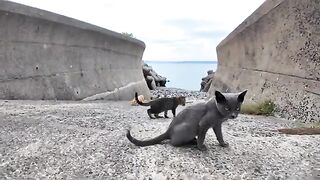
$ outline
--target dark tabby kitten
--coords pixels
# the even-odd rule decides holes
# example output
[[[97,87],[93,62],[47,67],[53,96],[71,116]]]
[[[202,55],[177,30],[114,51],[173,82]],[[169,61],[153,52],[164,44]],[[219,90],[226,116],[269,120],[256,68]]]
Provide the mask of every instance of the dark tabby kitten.
[[[182,105],[185,106],[186,98],[182,96],[178,97],[164,98],[159,98],[146,103],[139,101],[138,97],[138,93],[135,93],[135,98],[138,104],[144,106],[152,106],[147,111],[148,114],[151,119],[154,119],[151,114],[154,114],[156,118],[161,118],[161,116],[159,116],[159,113],[164,112],[164,117],[167,118],[168,118],[167,113],[168,110],[171,110],[174,117],[175,117],[176,113],[176,109],[178,105]]]
[[[205,103],[198,104],[190,106],[181,111],[172,121],[168,128],[166,132],[152,139],[143,141],[138,140],[131,136],[129,129],[127,133],[127,138],[133,143],[138,146],[147,146],[157,144],[163,141],[163,140],[170,139],[170,143],[174,146],[181,146],[187,144],[197,144],[197,147],[201,150],[206,150],[206,146],[204,144],[205,135],[209,129],[213,129],[213,130],[220,145],[221,146],[225,147],[229,145],[223,140],[222,131],[221,127],[222,123],[228,119],[233,119],[237,117],[240,110],[241,105],[244,100],[245,95],[247,91],[244,91],[240,93],[222,93],[216,90],[215,94],[215,98]]]

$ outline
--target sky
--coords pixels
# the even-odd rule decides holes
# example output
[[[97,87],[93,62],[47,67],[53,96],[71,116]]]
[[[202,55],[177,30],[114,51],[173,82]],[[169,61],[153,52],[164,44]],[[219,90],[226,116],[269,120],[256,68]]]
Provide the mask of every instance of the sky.
[[[143,60],[162,61],[216,60],[216,46],[246,18],[264,2],[264,0],[160,0],[157,1],[151,0],[54,0],[12,0],[12,1],[46,10],[93,24],[120,33],[124,32],[128,33],[132,33],[134,37],[146,43],[146,48],[143,56]]]

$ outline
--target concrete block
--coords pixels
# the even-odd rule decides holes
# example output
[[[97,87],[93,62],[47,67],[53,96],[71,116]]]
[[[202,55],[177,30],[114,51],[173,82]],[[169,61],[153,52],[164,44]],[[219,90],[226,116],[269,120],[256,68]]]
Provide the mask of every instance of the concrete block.
[[[147,97],[150,95],[146,83],[139,83],[143,79],[142,68],[142,56],[146,45],[141,41],[136,39],[124,36],[118,33],[70,18],[34,8],[6,1],[0,1],[0,8],[0,99],[31,99],[35,100],[44,99],[73,100],[80,100],[100,93],[111,92],[126,86],[131,83],[138,84],[139,93],[143,94]],[[126,99],[122,95],[118,95],[114,100]],[[134,93],[134,89],[129,87],[128,92]]]
[[[249,90],[246,99],[252,101],[260,101],[264,99],[271,99],[276,103],[278,112],[281,116],[304,122],[320,122],[320,116],[320,30],[320,1],[316,0],[268,0],[230,34],[217,46],[218,66],[209,93],[213,94],[214,90],[218,89],[226,91],[237,91],[245,89]]]

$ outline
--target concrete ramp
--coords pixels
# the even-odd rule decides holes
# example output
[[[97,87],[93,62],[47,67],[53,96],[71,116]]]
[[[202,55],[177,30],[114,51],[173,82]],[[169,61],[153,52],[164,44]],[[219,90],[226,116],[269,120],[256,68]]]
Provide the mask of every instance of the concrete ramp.
[[[304,122],[320,122],[320,116],[320,30],[320,0],[268,0],[259,8],[220,43],[217,48],[218,62],[218,66],[214,81],[209,91],[212,95],[214,90],[218,89],[226,91],[239,91],[245,89],[249,89],[248,93],[247,100],[254,101],[260,101],[266,99],[272,99],[277,105],[277,111],[284,117]]]
[[[143,77],[142,70],[142,56],[146,45],[141,41],[90,24],[42,10],[6,1],[0,1],[0,95],[0,99],[31,99],[36,100],[47,99],[70,100],[78,100],[93,96],[97,94],[106,93],[112,95],[100,98],[106,99],[119,100],[131,99],[136,91],[149,97],[149,91]]]

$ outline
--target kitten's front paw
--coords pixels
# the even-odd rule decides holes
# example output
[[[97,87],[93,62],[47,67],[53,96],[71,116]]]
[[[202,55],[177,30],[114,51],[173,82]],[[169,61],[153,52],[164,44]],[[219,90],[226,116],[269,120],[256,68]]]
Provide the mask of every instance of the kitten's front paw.
[[[206,151],[207,149],[208,148],[204,145],[199,145],[197,146],[200,151]]]
[[[229,143],[225,142],[218,144],[222,147],[229,147]]]

